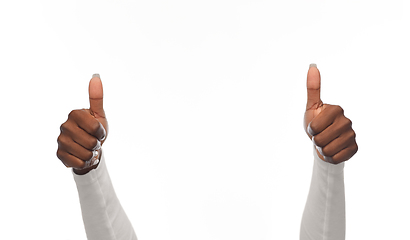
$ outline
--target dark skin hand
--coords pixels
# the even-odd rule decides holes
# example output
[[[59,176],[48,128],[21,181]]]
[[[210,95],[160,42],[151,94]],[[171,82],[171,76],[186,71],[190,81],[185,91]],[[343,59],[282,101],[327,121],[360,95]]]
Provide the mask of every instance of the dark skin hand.
[[[66,122],[61,125],[60,130],[60,134],[57,140],[58,144],[57,156],[63,163],[67,167],[72,167],[74,172],[79,175],[85,174],[98,167],[99,162],[92,166],[86,166],[86,162],[92,159],[100,159],[101,155],[101,147],[107,138],[108,132],[108,124],[103,107],[103,90],[101,81],[99,76],[93,75],[93,77],[90,81],[89,86],[89,94],[90,108],[71,111]]]
[[[321,82],[320,73],[315,65],[309,68],[307,79],[307,87],[308,97],[304,119],[304,127],[307,134],[316,147],[318,155],[322,160],[333,164],[337,164],[349,160],[358,150],[358,146],[355,139],[356,135],[352,127],[352,121],[344,116],[344,112],[342,108],[336,105],[324,104],[320,98],[320,86]]]

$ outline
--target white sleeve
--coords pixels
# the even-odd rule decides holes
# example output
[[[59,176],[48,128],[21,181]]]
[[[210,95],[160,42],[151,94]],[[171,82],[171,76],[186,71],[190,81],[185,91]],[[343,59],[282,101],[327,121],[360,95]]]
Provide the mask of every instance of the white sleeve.
[[[98,167],[83,175],[78,175],[73,172],[73,175],[77,186],[81,207],[83,220],[88,240],[137,240],[134,230],[116,195],[107,170],[104,155],[102,152],[101,160]]]
[[[319,158],[315,148],[314,151],[314,164],[311,184],[307,200],[302,219],[300,234],[300,240],[345,240],[345,228],[346,224],[345,215],[345,202],[344,179],[344,162],[336,165],[325,162]]]

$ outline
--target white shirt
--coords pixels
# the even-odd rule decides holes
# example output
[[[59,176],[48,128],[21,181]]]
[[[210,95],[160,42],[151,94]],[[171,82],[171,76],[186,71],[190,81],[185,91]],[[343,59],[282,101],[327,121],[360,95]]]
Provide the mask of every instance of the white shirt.
[[[83,175],[78,175],[73,172],[73,174],[78,190],[82,213],[83,220],[88,240],[137,240],[135,232],[115,193],[105,162],[104,153],[102,153],[101,160],[98,167]]]
[[[346,224],[345,215],[345,202],[344,179],[344,162],[340,163],[336,165],[325,162],[319,158],[315,148],[314,151],[314,163],[310,189],[302,218],[300,233],[300,240],[345,240],[345,228]]]
[[[300,232],[300,240],[345,240],[345,206],[344,183],[344,162],[336,165],[325,162],[319,158],[314,149],[314,163],[311,184],[302,220]],[[102,153],[100,165],[95,169],[84,175],[78,175],[73,172],[79,195],[83,220],[88,240],[137,240],[135,232],[115,193],[106,167],[104,155]]]

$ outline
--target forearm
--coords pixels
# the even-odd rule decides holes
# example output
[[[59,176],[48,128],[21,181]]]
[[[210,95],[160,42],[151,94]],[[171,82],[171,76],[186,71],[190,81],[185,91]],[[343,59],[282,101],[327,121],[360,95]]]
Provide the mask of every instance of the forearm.
[[[314,164],[311,184],[307,200],[302,219],[300,234],[300,240],[345,240],[345,203],[344,180],[344,163],[342,163],[335,165],[325,162],[319,158],[315,148],[314,153]]]
[[[100,164],[97,169],[92,170],[88,173],[84,175],[78,175],[73,172],[73,174],[78,190],[82,213],[83,220],[88,240],[135,240],[137,239],[132,226],[116,195],[107,170],[105,163],[104,155],[102,155]]]

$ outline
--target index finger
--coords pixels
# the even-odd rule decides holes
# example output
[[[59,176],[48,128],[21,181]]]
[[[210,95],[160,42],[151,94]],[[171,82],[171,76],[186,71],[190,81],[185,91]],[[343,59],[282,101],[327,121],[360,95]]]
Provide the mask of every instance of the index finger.
[[[343,114],[343,109],[339,106],[331,105],[327,105],[329,106],[324,106],[324,108],[309,124],[307,129],[308,133],[314,136],[326,129],[328,127],[334,122],[338,115]]]
[[[106,132],[103,126],[95,117],[91,115],[90,111],[87,109],[83,109],[79,111],[72,111],[69,116],[69,118],[73,119],[77,126],[85,131],[89,134],[95,137],[100,140],[100,141],[104,139],[106,135]]]

